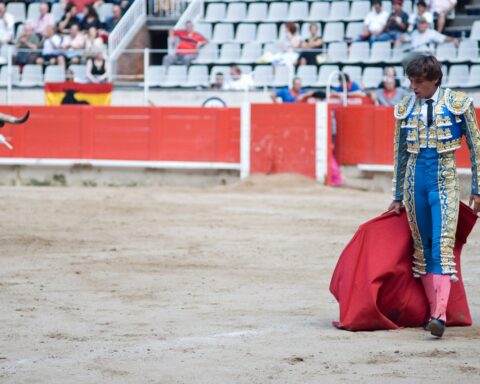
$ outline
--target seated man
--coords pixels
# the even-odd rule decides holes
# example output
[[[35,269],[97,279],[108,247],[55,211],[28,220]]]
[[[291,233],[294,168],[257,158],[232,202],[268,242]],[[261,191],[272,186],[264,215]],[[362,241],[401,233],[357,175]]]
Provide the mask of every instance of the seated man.
[[[444,31],[446,21],[446,17],[455,7],[457,3],[457,0],[432,0],[430,9],[433,14],[437,17],[437,31],[442,32]]]
[[[343,73],[343,75],[345,79],[347,91],[348,96],[363,96],[364,94],[359,84],[358,84],[350,79],[349,75],[347,73]],[[331,87],[332,93],[333,94],[343,94],[343,81],[342,74],[340,74],[338,78],[340,85],[335,87]]]
[[[311,95],[304,88],[303,90],[301,80],[299,77],[295,77],[292,82],[292,87],[290,88],[286,87],[281,89],[275,93],[271,94],[272,101],[275,103],[283,102],[284,103],[293,103],[301,101],[307,96]]]
[[[189,65],[197,57],[199,49],[207,43],[207,41],[204,37],[193,30],[193,24],[191,21],[187,21],[185,25],[185,30],[169,30],[169,44],[176,44],[175,53],[164,56],[163,61],[163,66],[168,66],[174,64]]]
[[[255,85],[253,80],[251,76],[247,74],[242,74],[241,69],[236,65],[232,65],[230,69],[230,80],[225,84],[223,89],[226,90],[241,91],[245,91],[254,89]]]
[[[41,42],[42,50],[41,57],[36,58],[36,64],[44,65],[51,64],[57,64],[58,61],[61,54],[61,47],[62,39],[56,32],[56,28],[51,25],[47,25],[45,29],[44,35]],[[60,60],[62,63],[63,65],[63,60]]]
[[[368,41],[372,42],[376,37],[382,33],[386,25],[389,15],[387,12],[382,10],[382,4],[381,0],[372,0],[373,10],[367,14],[364,23],[363,30],[361,34],[358,39],[358,41]]]
[[[446,42],[452,42],[456,46],[460,45],[458,39],[448,36],[442,34],[430,28],[429,24],[426,18],[420,17],[418,20],[418,29],[414,30],[410,35],[402,35],[398,41],[402,43],[407,43],[410,45],[410,49],[416,53],[422,53],[429,54],[433,53],[434,47],[432,47],[432,44],[438,44]]]
[[[55,19],[53,14],[49,12],[49,7],[46,2],[42,2],[39,6],[39,15],[33,20],[32,25],[34,32],[41,37],[41,36],[45,35],[47,26],[55,26]]]
[[[417,29],[418,21],[419,18],[422,17],[426,19],[430,26],[433,26],[433,15],[428,11],[427,10],[427,5],[425,1],[421,0],[417,2],[417,11],[411,14],[409,18],[409,32],[413,31],[413,30]]]
[[[62,61],[59,56],[59,64],[65,64],[65,61],[64,56],[68,65],[73,64],[80,64],[86,40],[84,34],[80,32],[78,24],[73,24],[70,29],[70,33],[62,39],[62,46],[63,52]]]
[[[216,73],[214,82],[211,85],[210,83],[209,89],[216,90],[224,90],[225,88],[224,74],[221,72],[217,72],[219,73]]]
[[[0,1],[0,45],[12,43],[14,35],[15,20],[12,14],[6,12],[6,6],[4,1]]]
[[[119,22],[122,16],[122,10],[120,6],[118,5],[114,5],[112,9],[112,16],[108,17],[105,22],[104,24],[106,32],[111,33],[115,27]]]
[[[392,11],[382,32],[382,33],[377,36],[372,36],[369,42],[382,41],[393,41],[397,40],[400,36],[406,32],[408,28],[408,21],[409,15],[402,10],[403,0],[392,0]]]
[[[408,93],[406,90],[400,87],[396,87],[396,78],[389,76],[385,76],[383,82],[384,88],[373,91],[370,95],[376,106],[377,105],[394,106],[400,102]]]
[[[38,55],[36,51],[40,45],[40,40],[37,34],[34,33],[32,25],[26,22],[22,33],[19,37],[16,43],[17,53],[16,59],[16,63],[19,65],[31,64],[35,61]]]

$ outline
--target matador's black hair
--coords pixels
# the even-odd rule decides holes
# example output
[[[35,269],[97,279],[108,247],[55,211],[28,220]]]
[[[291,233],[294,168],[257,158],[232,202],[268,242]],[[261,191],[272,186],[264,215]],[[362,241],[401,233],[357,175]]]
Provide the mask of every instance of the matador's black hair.
[[[438,86],[441,84],[443,76],[441,63],[432,55],[420,55],[411,60],[406,69],[406,73],[409,78],[422,78],[430,81],[434,80],[438,80],[436,84]]]

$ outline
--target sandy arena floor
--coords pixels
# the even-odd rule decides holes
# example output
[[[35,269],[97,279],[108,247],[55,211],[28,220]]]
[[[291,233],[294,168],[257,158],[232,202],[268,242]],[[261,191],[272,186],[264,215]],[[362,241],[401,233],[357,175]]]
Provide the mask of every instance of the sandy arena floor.
[[[338,256],[360,223],[381,213],[390,202],[387,195],[321,187],[300,177],[284,176],[272,178],[255,178],[239,185],[204,189],[139,188],[0,188],[0,383],[306,383],[477,383],[480,375],[480,225],[475,228],[464,251],[464,277],[475,326],[468,328],[449,328],[444,339],[434,340],[419,328],[394,331],[351,333],[334,329],[330,323],[337,318],[338,308],[327,287]]]

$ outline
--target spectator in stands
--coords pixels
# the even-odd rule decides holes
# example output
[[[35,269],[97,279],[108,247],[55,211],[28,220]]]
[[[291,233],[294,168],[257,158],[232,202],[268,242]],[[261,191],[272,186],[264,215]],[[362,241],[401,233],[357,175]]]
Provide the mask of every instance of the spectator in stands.
[[[92,26],[88,30],[85,41],[85,56],[86,58],[94,56],[96,52],[100,50],[103,51],[105,50],[105,44],[103,40],[99,35],[99,33],[96,27]]]
[[[277,103],[280,101],[284,103],[293,103],[301,101],[305,98],[302,96],[307,94],[306,90],[302,88],[302,83],[300,77],[295,77],[292,82],[292,87],[290,88],[286,87],[281,89],[275,93],[271,93],[272,102]]]
[[[343,78],[344,76],[345,80],[347,90],[347,94],[350,96],[363,96],[364,94],[360,85],[350,79],[350,76],[346,73],[340,73],[338,79],[338,80],[340,84],[339,86],[335,86],[331,88],[332,92],[332,94],[343,94]]]
[[[32,21],[32,26],[35,33],[42,37],[45,33],[47,25],[55,26],[55,18],[53,14],[49,12],[49,7],[46,2],[42,2],[39,6],[39,16]]]
[[[384,70],[384,78],[386,77],[390,77],[395,79],[395,87],[400,87],[400,80],[397,75],[395,68],[391,66],[387,66]],[[383,81],[379,84],[378,88],[381,89],[385,88],[384,80],[381,80]]]
[[[62,38],[56,33],[56,29],[53,25],[48,25],[45,30],[44,35],[41,42],[42,50],[41,56],[36,59],[36,64],[57,64],[58,61],[61,54],[61,50]]]
[[[21,35],[18,38],[16,44],[17,52],[16,59],[16,63],[22,66],[26,64],[30,64],[34,63],[38,55],[36,51],[40,46],[40,39],[36,33],[34,33],[32,25],[28,23],[26,23],[23,30]]]
[[[416,12],[411,14],[409,18],[409,32],[413,31],[413,30],[417,29],[418,20],[421,16],[422,17],[426,19],[430,26],[433,26],[433,16],[427,9],[427,5],[425,1],[421,0],[417,2],[416,8],[417,6],[417,10]]]
[[[94,27],[98,29],[102,28],[102,24],[99,19],[99,17],[92,3],[86,7],[87,12],[85,16],[82,20],[80,25],[80,29],[83,31],[88,31],[90,27]]]
[[[14,33],[14,29],[15,23],[14,16],[6,12],[6,7],[5,2],[0,2],[0,45],[11,43],[13,41]]]
[[[227,90],[240,91],[245,91],[254,89],[255,85],[252,77],[248,74],[243,74],[240,68],[236,65],[232,65],[230,69],[230,80],[225,84],[223,89]]]
[[[65,36],[62,42],[63,56],[65,57],[68,64],[79,64],[81,60],[82,55],[85,48],[86,39],[83,33],[80,32],[78,24],[72,24],[69,35]]]
[[[109,74],[109,70],[107,61],[106,61],[102,50],[98,50],[95,55],[95,56],[88,59],[86,65],[86,75],[89,81],[93,83],[102,83],[108,81]]]
[[[452,42],[456,46],[460,45],[458,39],[448,36],[442,34],[430,28],[428,21],[423,17],[418,18],[418,29],[414,30],[410,35],[406,34],[402,36],[399,40],[400,43],[410,43],[410,49],[416,53],[433,53],[433,47],[431,46],[433,43],[437,44],[447,42]]]
[[[223,90],[225,85],[224,79],[224,75],[222,72],[218,72],[215,76],[215,80],[214,83],[211,84],[209,88],[215,90]]]
[[[122,16],[127,12],[130,6],[133,2],[135,0],[122,0],[120,1],[120,5],[122,12]]]
[[[281,52],[265,52],[263,56],[257,61],[260,63],[271,63],[274,65],[286,65],[291,66],[296,64],[299,57],[297,50],[301,46],[302,42],[300,37],[297,32],[297,27],[295,23],[291,22],[287,22],[285,25],[285,32],[280,42]]]
[[[71,3],[67,3],[64,16],[63,16],[58,25],[58,29],[60,33],[68,33],[68,32],[73,25],[80,25],[80,19],[78,16],[77,8],[75,4],[70,2]]]
[[[408,21],[409,17],[407,13],[402,10],[403,0],[392,0],[392,11],[383,30],[379,35],[373,36],[370,38],[370,42],[381,41],[395,41],[403,34],[407,32],[408,26]]]
[[[375,104],[378,105],[393,106],[400,102],[409,92],[404,89],[396,86],[396,78],[389,76],[385,76],[383,81],[384,87],[383,89],[378,89],[370,93],[370,95]]]
[[[437,32],[443,32],[445,27],[446,20],[446,16],[455,9],[456,3],[457,5],[457,0],[431,0],[431,4],[430,9],[433,14],[437,17]]]
[[[301,51],[298,61],[298,65],[316,65],[317,63],[316,56],[321,52],[317,51],[311,51],[314,50],[319,50],[323,46],[323,42],[322,38],[318,34],[318,24],[313,22],[309,24],[310,37],[301,43],[301,48],[308,50],[304,51]]]
[[[282,51],[279,56],[277,60],[273,60],[278,64],[289,65],[293,65],[297,62],[299,55],[296,50],[301,47],[301,39],[297,31],[297,25],[293,22],[286,22],[285,25],[285,34],[283,38],[280,43]]]
[[[174,64],[179,64],[190,65],[193,60],[197,57],[199,49],[205,45],[208,41],[200,34],[193,31],[193,24],[191,21],[187,21],[184,30],[170,30],[169,35],[169,45],[175,45],[175,53],[164,56],[163,61],[163,65],[168,66]]]
[[[382,33],[387,23],[389,16],[388,12],[382,10],[382,4],[381,0],[372,0],[373,10],[367,14],[364,23],[363,30],[358,40],[361,41],[373,41],[374,38]]]
[[[112,9],[112,13],[113,15],[106,19],[105,24],[105,30],[109,33],[111,33],[115,27],[119,22],[122,16],[122,14],[121,9],[119,5],[114,5]]]

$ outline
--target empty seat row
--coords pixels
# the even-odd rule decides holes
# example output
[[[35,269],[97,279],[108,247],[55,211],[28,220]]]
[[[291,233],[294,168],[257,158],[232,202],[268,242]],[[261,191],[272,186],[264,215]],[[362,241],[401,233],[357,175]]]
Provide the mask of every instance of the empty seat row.
[[[252,2],[247,6],[247,2],[237,2],[228,4],[224,2],[207,3],[203,20],[209,22],[218,22],[222,21],[233,22],[240,22],[245,21],[252,22],[267,21],[271,22],[292,21],[343,21],[363,20],[371,9],[370,1],[362,0],[351,2],[347,1],[322,2],[318,1],[314,2],[301,1],[283,2]],[[408,13],[412,13],[412,1],[404,1],[403,9]],[[389,12],[391,8],[391,2],[384,2],[384,8]]]
[[[277,41],[283,37],[285,33],[285,29],[283,24],[279,27],[274,23],[261,23],[257,24],[247,23],[241,23],[236,26],[232,23],[222,23],[213,24],[209,23],[198,23],[194,29],[208,40],[217,43],[229,42],[233,41],[240,42],[246,42],[250,41],[265,42]],[[325,42],[342,41],[346,39],[355,40],[361,34],[363,22],[351,22],[346,25],[342,22],[329,22],[324,25],[323,32],[320,24],[318,24],[319,28],[319,34]],[[305,39],[309,37],[309,23],[303,23],[299,30],[301,38]]]
[[[43,86],[44,82],[64,82],[66,79],[66,75],[64,67],[59,65],[50,65],[45,68],[45,73],[43,73],[43,69],[41,65],[29,64],[23,67],[22,73],[20,73],[19,66],[13,65],[11,75],[12,85],[22,87],[30,87]],[[86,71],[85,65],[70,65],[69,69],[73,72],[75,82],[87,82]],[[8,67],[5,65],[0,68],[0,86],[5,87],[8,82]]]
[[[321,51],[326,53],[325,60],[329,62],[352,63],[363,63],[367,64],[378,63],[400,63],[406,54],[403,49],[393,48],[393,50],[390,42],[376,42],[371,45],[367,42],[353,42],[350,46],[345,42],[331,42]],[[250,42],[245,44],[233,43],[226,43],[219,45],[213,43],[209,43],[201,49],[195,63],[201,64],[220,63],[238,63],[245,64],[258,62],[259,59],[268,52],[273,54],[279,52],[281,48],[279,43],[265,43],[262,48],[261,42]],[[457,49],[452,43],[447,43],[439,44],[436,48],[436,56],[440,61],[454,63],[467,62],[476,63],[480,62],[478,43],[473,40],[463,40]]]
[[[274,67],[270,65],[257,65],[252,72],[251,66],[244,65],[240,66],[243,73],[251,73],[256,87],[280,87],[289,85],[294,76],[301,77],[303,86],[310,87],[325,87],[332,72],[340,70],[340,66],[327,64],[319,67],[309,65],[301,66],[295,71],[284,66],[280,67]],[[230,67],[226,66],[213,66],[209,73],[207,65],[193,65],[189,67],[180,65],[166,67],[155,65],[149,66],[148,85],[154,87],[206,87],[209,83],[213,83],[217,73],[222,73],[228,82],[229,78]],[[444,85],[451,87],[480,87],[480,64],[470,66],[461,64],[451,66],[449,70],[444,66]],[[383,79],[383,67],[365,67],[348,65],[343,67],[342,71],[349,74],[350,78],[367,89],[375,89]],[[404,79],[404,75],[402,66],[396,66],[397,76],[404,86],[408,86],[408,80]],[[337,83],[336,78],[333,85]]]

